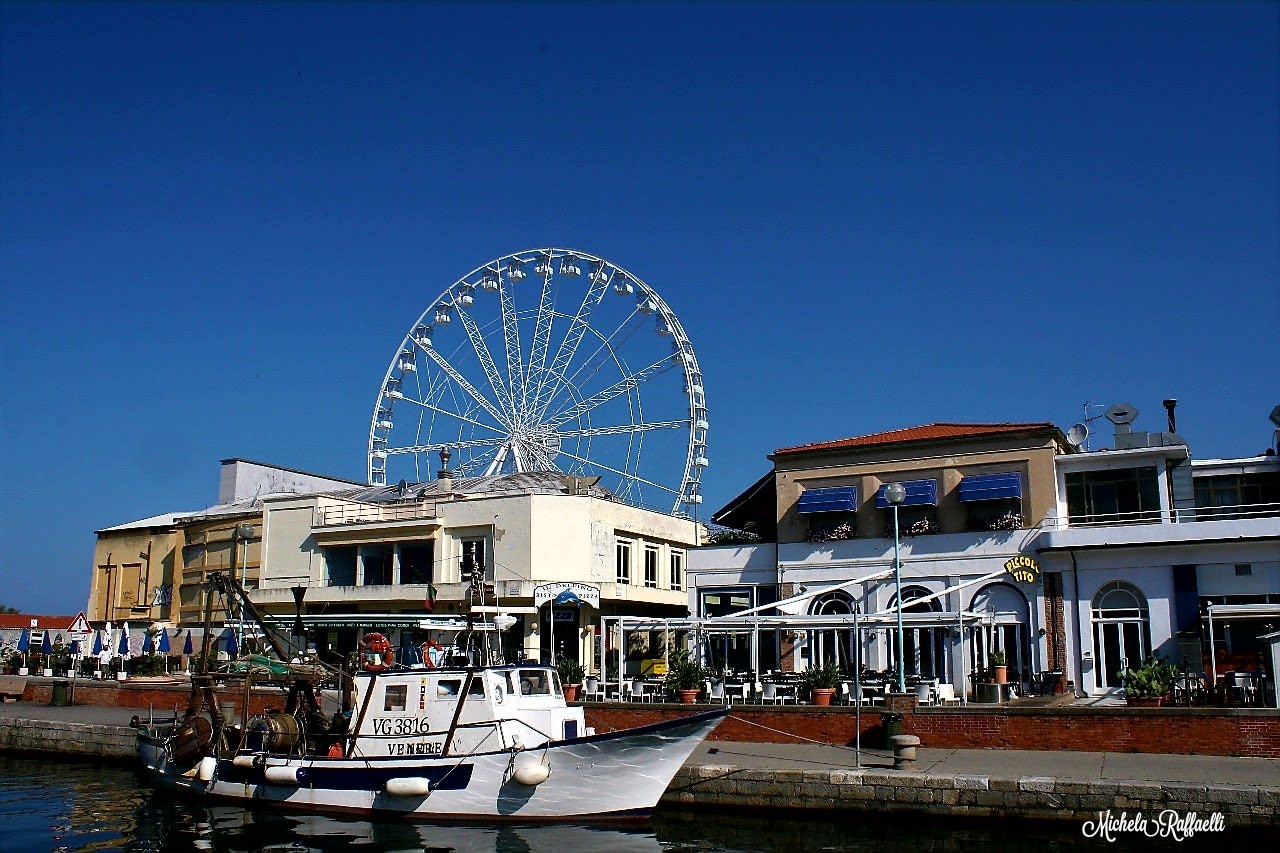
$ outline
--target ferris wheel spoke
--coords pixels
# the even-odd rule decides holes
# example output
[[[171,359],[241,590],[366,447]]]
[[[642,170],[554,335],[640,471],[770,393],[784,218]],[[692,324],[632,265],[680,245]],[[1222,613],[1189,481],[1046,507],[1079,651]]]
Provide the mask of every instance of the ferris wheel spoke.
[[[569,326],[564,339],[560,343],[549,369],[540,375],[530,410],[539,418],[543,415],[556,385],[547,383],[548,377],[561,377],[573,358],[589,325],[588,321],[593,311],[600,303],[613,279],[613,273],[604,273],[604,261],[598,261],[594,267],[590,277],[591,284]]]
[[[678,494],[679,490],[641,477],[634,473],[626,472],[599,462],[578,456],[561,448],[560,455],[566,456],[579,462],[588,469],[593,468],[607,471],[619,475],[627,480],[645,484],[672,494]]]
[[[514,415],[515,409],[511,399],[509,390],[502,380],[498,369],[482,333],[472,316],[461,306],[457,306],[457,313],[490,385],[497,399],[498,404]]]
[[[668,429],[687,429],[691,423],[690,419],[650,423],[621,424],[615,426],[586,428],[575,430],[556,431],[561,438],[580,438],[622,434]]]
[[[555,375],[556,381],[538,415],[540,419],[545,418],[545,413],[555,405],[558,399],[566,389],[572,390],[579,389],[589,380],[596,375],[605,364],[612,360],[616,363],[618,350],[642,325],[645,316],[634,310],[608,337],[601,337],[599,346],[582,362],[572,374],[566,377],[563,372]]]
[[[501,470],[510,452],[510,443],[506,442],[501,446],[490,460],[485,472],[485,476],[494,476],[501,472]]]
[[[525,383],[517,313],[515,307],[510,277],[503,279],[500,269],[496,274],[498,280],[507,366],[507,381],[513,417],[524,408]]]
[[[420,407],[431,412],[453,418],[466,423],[505,435],[505,430],[472,418],[458,412],[438,406],[426,400],[420,400],[406,396],[403,401]]]
[[[499,423],[510,429],[510,423],[496,407],[433,348],[421,348],[453,382],[494,418]]]
[[[617,397],[634,389],[649,380],[665,372],[674,366],[674,362],[669,358],[664,358],[633,375],[628,376],[611,386],[545,421],[547,426],[554,427],[573,419]]]
[[[508,439],[504,436],[497,436],[492,438],[463,441],[422,444],[400,448],[388,448],[386,452],[390,455],[437,452],[446,449],[453,451],[486,447],[492,447],[500,444]]]
[[[527,416],[533,409],[532,404],[536,402],[537,390],[541,385],[545,368],[550,336],[554,315],[552,254],[548,252],[542,257],[545,268],[542,291],[535,325],[528,366],[526,395],[529,389],[534,389],[531,397],[525,397],[522,408],[522,415]]]

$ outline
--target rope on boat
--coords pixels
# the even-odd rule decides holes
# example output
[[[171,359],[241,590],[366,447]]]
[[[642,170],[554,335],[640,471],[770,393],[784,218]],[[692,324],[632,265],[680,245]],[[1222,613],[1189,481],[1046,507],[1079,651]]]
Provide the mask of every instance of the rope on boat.
[[[457,762],[445,772],[438,782],[432,785],[432,791],[446,780],[451,773],[459,767],[479,749],[497,730],[496,727],[490,729],[489,733],[484,736],[467,754],[460,756]]]

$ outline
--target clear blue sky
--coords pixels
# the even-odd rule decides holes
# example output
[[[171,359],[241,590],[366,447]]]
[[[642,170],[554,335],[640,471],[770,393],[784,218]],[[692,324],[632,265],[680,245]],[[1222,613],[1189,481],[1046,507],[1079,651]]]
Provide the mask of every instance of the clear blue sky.
[[[1253,455],[1269,444],[1279,339],[1276,4],[873,4],[141,5],[0,6],[0,276],[3,280],[0,602],[36,612],[74,613],[86,604],[94,529],[215,502],[218,459],[236,456],[361,480],[370,410],[388,360],[407,327],[448,284],[489,258],[538,245],[579,247],[633,270],[661,293],[681,319],[702,361],[712,425],[705,508],[714,510],[763,473],[773,448],[937,421],[1079,421],[1084,401],[1134,403],[1140,428],[1163,429],[1162,398],[1179,397],[1179,426],[1197,457]]]

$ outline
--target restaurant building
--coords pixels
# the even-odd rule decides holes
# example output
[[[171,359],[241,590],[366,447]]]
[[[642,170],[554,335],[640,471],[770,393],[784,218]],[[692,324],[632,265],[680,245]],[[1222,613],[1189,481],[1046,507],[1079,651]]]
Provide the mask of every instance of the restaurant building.
[[[804,594],[779,611],[797,616],[848,613],[877,618],[896,612],[895,541],[901,561],[901,595],[909,621],[904,631],[904,670],[917,678],[949,683],[972,694],[975,675],[989,669],[994,651],[1004,654],[1015,690],[1042,689],[1056,672],[1081,695],[1100,696],[1122,691],[1121,673],[1154,653],[1248,701],[1275,704],[1274,674],[1265,666],[1266,635],[1280,627],[1280,461],[1274,446],[1249,458],[1193,460],[1186,440],[1176,432],[1170,399],[1167,432],[1134,431],[1137,410],[1121,403],[1107,411],[1115,426],[1111,448],[1089,450],[1075,429],[1071,440],[1050,424],[938,424],[782,449],[773,454],[774,469],[712,516],[727,528],[690,555],[690,604],[697,617],[721,616]],[[831,659],[890,674],[897,668],[894,629],[868,617],[869,631],[778,630],[761,647],[748,652],[746,635],[726,633],[708,648],[731,668],[798,669]],[[905,485],[895,540],[886,489],[894,481]]]

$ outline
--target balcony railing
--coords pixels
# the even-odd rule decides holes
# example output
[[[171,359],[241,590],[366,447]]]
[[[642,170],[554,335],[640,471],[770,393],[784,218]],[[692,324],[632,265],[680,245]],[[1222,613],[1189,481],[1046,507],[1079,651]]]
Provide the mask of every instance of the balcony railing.
[[[315,526],[320,527],[364,523],[371,523],[431,519],[437,516],[435,503],[410,503],[408,504],[346,504],[330,506],[318,509],[316,513]]]
[[[1190,523],[1208,521],[1234,520],[1280,516],[1280,503],[1260,503],[1228,506],[1168,508],[1127,512],[1117,512],[1073,515],[1063,518],[1051,516],[1045,519],[1043,528],[1050,530],[1072,528],[1171,523]]]

